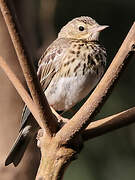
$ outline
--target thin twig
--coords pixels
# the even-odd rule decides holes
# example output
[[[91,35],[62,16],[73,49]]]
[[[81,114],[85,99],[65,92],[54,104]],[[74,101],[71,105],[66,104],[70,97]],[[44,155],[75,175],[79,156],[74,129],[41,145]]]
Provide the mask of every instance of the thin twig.
[[[45,128],[45,129],[48,136],[52,136],[54,132],[55,133],[58,126],[58,125],[52,113],[47,101],[43,92],[32,64],[30,60],[29,54],[26,51],[26,47],[25,49],[24,44],[21,36],[18,30],[17,29],[17,22],[13,13],[13,12],[10,11],[11,5],[8,5],[11,3],[7,0],[0,0],[0,6],[2,14],[4,18],[12,41],[16,51],[18,58],[24,74],[26,81],[31,93],[33,99],[36,104],[37,108],[38,108],[39,114],[41,121],[40,125],[43,125],[40,127]]]
[[[40,119],[38,110],[35,104],[30,96],[22,84],[10,68],[1,56],[0,58],[0,66],[4,72],[5,72],[7,76],[14,86],[25,103],[30,110],[33,115],[35,119],[37,119],[39,125],[41,126],[39,119]]]
[[[134,23],[119,50],[110,66],[100,82],[94,91],[86,102],[81,108],[67,124],[65,124],[63,128],[57,133],[56,137],[61,140],[63,144],[68,142],[69,141],[76,135],[81,131],[85,129],[89,124],[94,115],[96,115],[97,110],[102,107],[103,104],[107,98],[109,94],[111,89],[113,88],[114,84],[120,75],[120,72],[124,69],[124,65],[130,60],[133,55],[132,47],[135,42],[135,23]],[[68,130],[68,131],[65,130],[69,129]]]
[[[85,141],[99,136],[107,133],[117,129],[121,128],[125,126],[127,126],[133,123],[135,123],[135,107],[134,107],[132,108],[131,108],[127,110],[117,114],[107,117],[97,121],[93,122],[88,126],[84,132],[82,132],[82,136]]]

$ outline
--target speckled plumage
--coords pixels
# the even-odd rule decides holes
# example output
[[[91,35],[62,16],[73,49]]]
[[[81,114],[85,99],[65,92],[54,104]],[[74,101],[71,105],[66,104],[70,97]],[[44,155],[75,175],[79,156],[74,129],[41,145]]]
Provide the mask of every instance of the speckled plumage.
[[[89,36],[88,31],[89,33],[89,28],[99,26],[96,21],[89,17],[79,17],[81,18],[76,18],[71,21],[65,26],[62,29],[59,34],[57,39],[50,45],[41,58],[39,62],[38,75],[42,87],[45,92],[47,99],[49,103],[55,110],[62,111],[68,110],[74,106],[78,102],[86,96],[95,86],[103,74],[106,62],[106,52],[102,45],[99,43],[98,38],[99,32],[94,32]],[[87,25],[87,32],[82,34],[78,30],[78,26],[74,28],[74,24],[76,25],[78,24],[82,26]],[[78,33],[72,33],[73,29]],[[92,38],[93,33],[97,34]]]
[[[82,16],[74,19],[68,23],[63,27],[58,35],[57,39],[50,45],[41,57],[39,62],[39,66],[37,74],[42,87],[49,103],[54,109],[60,111],[64,111],[68,110],[85,97],[95,86],[98,82],[102,76],[105,68],[106,62],[106,52],[103,46],[99,43],[98,38],[100,32],[108,26],[100,26],[96,21],[89,17]],[[31,139],[34,137],[39,127],[37,123],[33,119],[31,114],[26,105],[23,112],[22,123],[19,135],[16,140],[6,160],[5,165],[12,163],[16,166],[18,165],[22,158],[26,148]]]
[[[69,109],[82,99],[92,90],[103,74],[106,62],[106,52],[104,48],[96,41],[92,41],[88,42],[83,40],[58,39],[54,43],[53,47],[57,47],[55,52],[51,47],[48,51],[49,56],[46,54],[40,63],[38,71],[38,75],[42,86],[45,91],[46,96],[50,105],[56,110],[60,111],[64,110],[64,111]],[[59,43],[61,47],[58,47],[57,43]],[[47,58],[51,58],[50,62]],[[66,46],[63,47],[63,44],[66,44]],[[54,53],[50,53],[51,50]]]

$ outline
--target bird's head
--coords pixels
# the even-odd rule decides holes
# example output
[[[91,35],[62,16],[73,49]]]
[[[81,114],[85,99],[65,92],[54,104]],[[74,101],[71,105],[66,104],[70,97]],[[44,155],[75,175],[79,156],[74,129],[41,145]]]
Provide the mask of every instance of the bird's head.
[[[108,27],[107,25],[100,25],[93,19],[87,16],[81,16],[83,17],[79,17],[72,20],[65,25],[61,30],[58,35],[58,38],[63,38],[80,39],[87,40],[89,41],[94,40],[98,40],[99,34],[101,31]]]

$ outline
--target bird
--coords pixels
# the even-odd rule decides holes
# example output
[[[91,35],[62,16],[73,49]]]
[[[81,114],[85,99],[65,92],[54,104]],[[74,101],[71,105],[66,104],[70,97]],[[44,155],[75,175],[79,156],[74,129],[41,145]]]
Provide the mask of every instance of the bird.
[[[45,51],[41,57],[38,63],[38,67],[37,74],[39,81],[48,101],[49,105],[57,111],[66,111],[70,109],[74,106],[89,94],[91,90],[95,87],[101,78],[105,70],[106,65],[106,61],[107,55],[106,50],[103,45],[99,41],[99,36],[100,32],[108,27],[108,25],[99,25],[93,18],[86,16],[80,16],[82,17],[77,17],[68,22],[65,26],[62,27],[56,39],[50,45]],[[22,114],[22,121],[20,130],[19,135],[16,140],[5,162],[6,166],[12,163],[17,166],[21,160],[26,149],[29,143],[33,138],[37,132],[39,127],[33,117],[26,105]]]

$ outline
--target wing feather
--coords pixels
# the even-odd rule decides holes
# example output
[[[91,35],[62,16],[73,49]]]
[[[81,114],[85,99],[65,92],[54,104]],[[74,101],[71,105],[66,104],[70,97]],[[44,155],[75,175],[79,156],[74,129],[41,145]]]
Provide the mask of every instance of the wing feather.
[[[47,49],[41,57],[38,64],[38,73],[37,71],[38,78],[40,82],[44,92],[50,83],[53,77],[59,69],[61,66],[62,58],[63,60],[65,52],[69,46],[69,44],[67,40],[65,39],[58,39],[52,43]],[[29,117],[31,114],[29,110],[25,104],[25,106],[22,114],[21,129],[28,123],[29,119]]]
[[[54,42],[54,43],[50,45],[43,55],[42,54],[40,61],[39,59],[39,64],[38,64],[39,66],[37,74],[40,81],[42,87],[44,91],[45,91],[52,79],[55,74],[59,69],[61,66],[61,62],[64,57],[64,54],[66,50],[67,46],[64,46],[62,45],[66,43],[62,43],[60,39],[60,42],[57,41],[59,40],[55,41]]]

